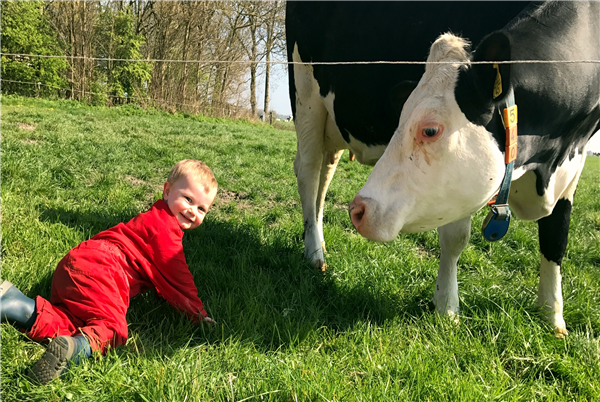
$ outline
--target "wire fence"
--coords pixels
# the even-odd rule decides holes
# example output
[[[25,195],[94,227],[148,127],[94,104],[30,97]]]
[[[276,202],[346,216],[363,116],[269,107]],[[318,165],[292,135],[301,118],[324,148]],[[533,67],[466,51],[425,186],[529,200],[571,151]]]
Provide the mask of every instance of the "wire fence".
[[[0,56],[7,56],[20,59],[35,58],[47,58],[115,62],[128,62],[151,63],[155,62],[170,63],[191,63],[204,65],[219,64],[238,64],[291,65],[419,65],[438,64],[469,65],[502,64],[600,64],[600,60],[522,60],[500,61],[470,61],[466,62],[446,61],[431,62],[423,61],[393,61],[389,60],[363,61],[334,61],[328,62],[322,61],[300,62],[277,60],[260,60],[256,61],[246,60],[192,60],[170,59],[129,59],[98,57],[60,55],[48,55],[0,52]],[[0,77],[1,82],[35,86],[39,90],[42,86],[68,93],[76,93],[85,96],[101,96],[111,100],[111,104],[132,103],[137,103],[143,106],[162,106],[167,105],[179,108],[183,108],[196,113],[200,112],[201,107],[197,104],[190,104],[143,96],[133,96],[129,95],[121,96],[62,87],[38,82],[30,82],[4,79]],[[228,104],[214,107],[212,111],[224,116],[238,116],[249,115],[249,111],[237,105]]]
[[[153,62],[176,63],[201,63],[206,65],[211,64],[247,64],[292,65],[360,65],[377,64],[394,65],[412,65],[467,64],[471,65],[500,64],[600,64],[600,60],[521,60],[499,61],[468,61],[464,62],[448,61],[429,62],[425,61],[393,61],[389,60],[363,61],[333,61],[329,62],[323,61],[299,62],[279,60],[258,60],[254,61],[250,60],[191,60],[169,59],[126,59],[60,55],[43,55],[16,53],[4,53],[0,52],[0,56],[27,57],[52,58],[63,59],[76,59],[96,61],[115,61],[148,63]]]

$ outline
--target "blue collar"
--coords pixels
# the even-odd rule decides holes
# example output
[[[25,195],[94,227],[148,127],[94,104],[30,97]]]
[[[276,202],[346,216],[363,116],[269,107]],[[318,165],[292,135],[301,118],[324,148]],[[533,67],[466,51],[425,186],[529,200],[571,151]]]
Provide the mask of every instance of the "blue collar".
[[[505,161],[506,167],[504,177],[498,193],[495,200],[491,205],[491,210],[483,221],[482,228],[482,233],[485,239],[491,242],[501,239],[507,232],[509,227],[511,214],[508,204],[508,200],[514,165],[517,153],[517,107],[515,103],[514,94],[511,89],[505,99],[505,107],[501,114],[502,120],[506,131],[505,152]]]

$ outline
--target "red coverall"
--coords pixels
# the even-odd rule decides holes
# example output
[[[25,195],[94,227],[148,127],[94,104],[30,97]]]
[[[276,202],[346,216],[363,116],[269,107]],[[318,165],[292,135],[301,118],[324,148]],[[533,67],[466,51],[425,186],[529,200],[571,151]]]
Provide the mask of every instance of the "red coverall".
[[[99,350],[104,354],[109,344],[114,347],[124,344],[129,336],[126,315],[130,299],[152,287],[170,304],[195,322],[199,321],[199,315],[207,316],[185,259],[182,244],[183,232],[164,201],[159,199],[148,212],[139,214],[126,224],[122,223],[95,236],[72,249],[59,263],[53,277],[50,302],[37,295],[36,302],[37,319],[27,335],[34,341],[42,341],[64,335],[73,336],[83,332],[89,340],[92,350]]]

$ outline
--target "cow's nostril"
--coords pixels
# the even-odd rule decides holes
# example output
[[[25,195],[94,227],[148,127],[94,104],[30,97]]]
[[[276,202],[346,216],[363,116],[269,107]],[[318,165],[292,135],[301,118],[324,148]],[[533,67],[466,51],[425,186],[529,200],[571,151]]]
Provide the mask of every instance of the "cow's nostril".
[[[353,217],[356,222],[359,223],[362,219],[364,215],[364,208],[362,208],[362,204],[360,208],[360,209],[354,211]]]
[[[365,206],[363,202],[357,203],[353,202],[349,209],[350,218],[354,226],[358,229],[363,218],[365,211]]]

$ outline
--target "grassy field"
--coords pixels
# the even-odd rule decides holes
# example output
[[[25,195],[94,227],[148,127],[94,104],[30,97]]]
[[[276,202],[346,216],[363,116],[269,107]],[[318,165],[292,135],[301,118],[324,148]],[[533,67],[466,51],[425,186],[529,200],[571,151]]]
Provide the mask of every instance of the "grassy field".
[[[365,181],[371,169],[343,157],[328,194],[325,221],[328,271],[323,274],[308,267],[302,260],[302,216],[293,169],[296,141],[294,132],[257,124],[147,112],[134,107],[90,108],[79,104],[4,96],[1,100],[1,183],[2,279],[10,280],[31,297],[38,294],[48,298],[53,269],[68,250],[89,237],[147,209],[159,196],[170,167],[181,158],[199,158],[212,167],[220,185],[217,203],[201,227],[184,235],[184,249],[206,310],[219,324],[213,328],[195,327],[150,292],[133,299],[128,315],[130,335],[127,345],[73,368],[66,376],[45,386],[32,385],[23,374],[45,349],[5,323],[1,327],[1,401],[343,401],[598,401],[600,392],[600,158],[589,157],[575,198],[568,251],[563,262],[563,290],[568,337],[556,339],[535,308],[540,256],[535,222],[514,221],[506,238],[496,244],[486,243],[478,231],[486,210],[474,217],[471,242],[459,261],[459,288],[462,310],[460,325],[438,316],[430,310],[440,248],[436,231],[400,237],[389,245],[371,242],[358,235],[347,218],[347,205]]]

